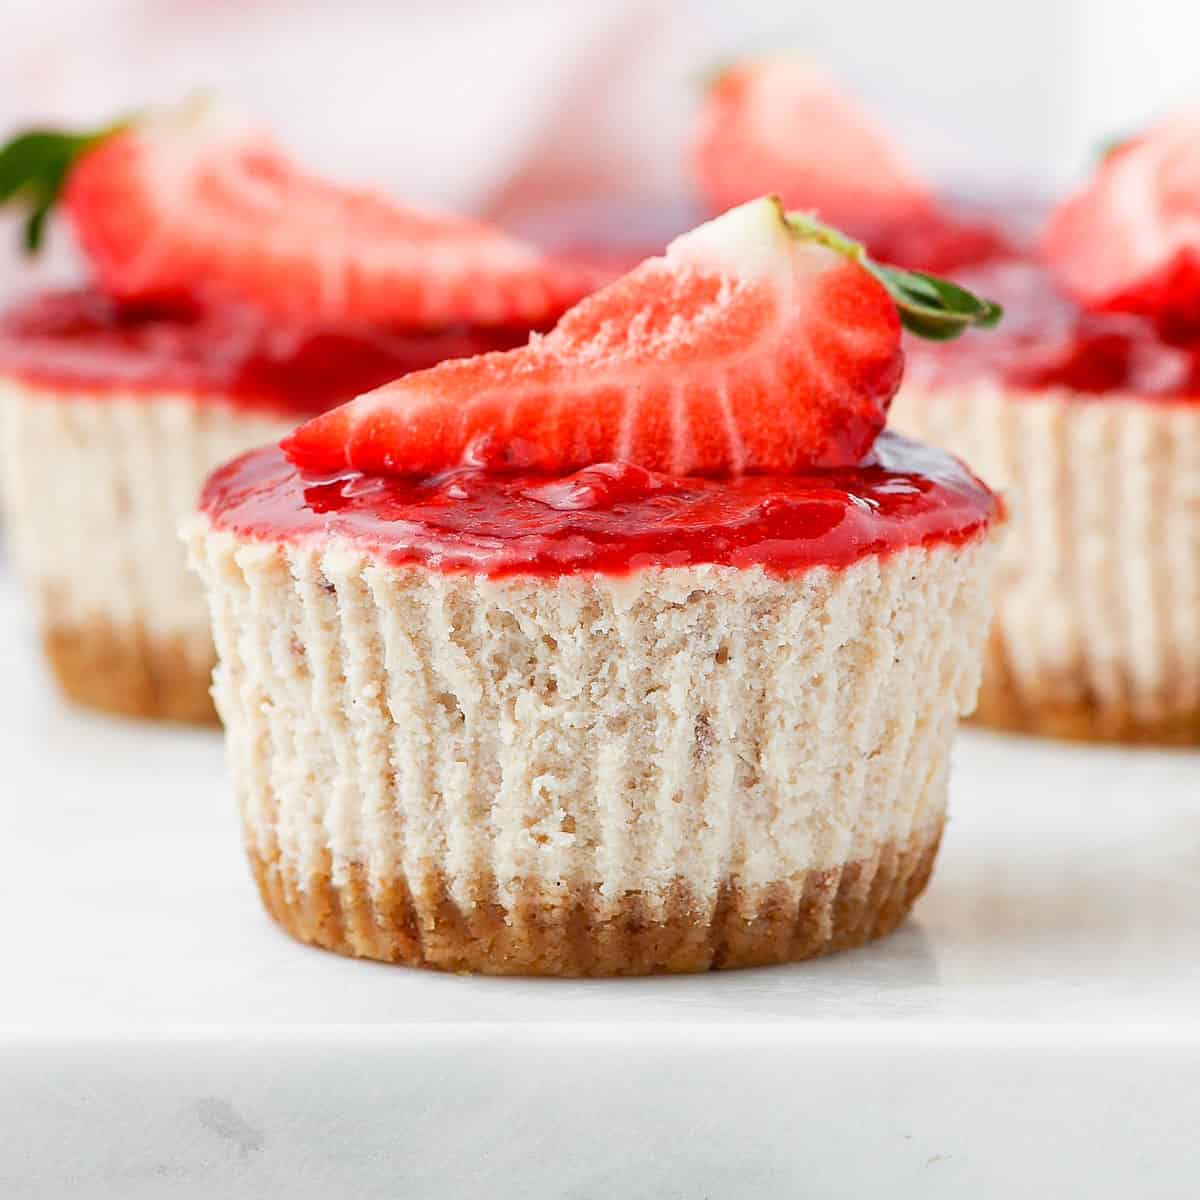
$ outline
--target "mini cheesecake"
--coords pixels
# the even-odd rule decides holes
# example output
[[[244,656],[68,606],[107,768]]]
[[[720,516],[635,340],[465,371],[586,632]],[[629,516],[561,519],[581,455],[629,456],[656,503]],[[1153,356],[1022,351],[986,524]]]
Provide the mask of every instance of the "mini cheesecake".
[[[210,479],[188,541],[211,598],[220,662],[216,686],[254,874],[269,913],[297,938],[349,954],[456,970],[545,974],[618,974],[744,966],[808,957],[884,935],[902,919],[927,881],[944,824],[949,751],[958,716],[973,706],[984,627],[993,496],[949,455],[885,434],[870,466],[798,476],[750,476],[735,483],[668,477],[623,464],[598,465],[561,479],[462,470],[420,481],[304,475],[272,448],[243,457]]]
[[[927,882],[943,828],[950,747],[958,717],[972,708],[987,614],[987,578],[1000,502],[951,456],[879,430],[901,366],[897,304],[856,247],[764,199],[729,212],[566,313],[553,332],[516,351],[445,364],[363,397],[213,474],[185,538],[209,596],[220,661],[215,681],[251,866],[268,912],[296,938],[339,952],[407,964],[499,974],[609,975],[746,966],[800,959],[865,942],[896,927]]]
[[[977,717],[982,722],[1019,731],[1080,738],[1193,743],[1200,740],[1200,347],[1167,342],[1151,320],[1131,315],[1089,313],[1062,295],[1040,266],[1014,263],[967,275],[969,283],[1005,300],[1005,328],[986,340],[911,347],[905,385],[892,406],[892,426],[950,449],[1012,498],[1013,519],[1000,554],[995,587],[996,614],[988,648]]]
[[[19,137],[3,152],[8,194],[31,204],[27,241],[36,246],[48,210],[60,197],[90,271],[89,291],[40,297],[0,321],[0,388],[6,433],[8,507],[18,559],[39,608],[47,649],[64,691],[75,700],[128,715],[205,719],[214,716],[208,691],[213,649],[201,598],[185,569],[175,531],[211,468],[253,445],[277,440],[294,424],[384,382],[455,356],[513,347],[547,325],[594,284],[594,272],[556,261],[500,230],[452,215],[416,212],[386,197],[329,183],[296,165],[267,134],[239,114],[200,102],[83,134],[38,130]]]
[[[207,473],[245,449],[281,438],[297,422],[385,381],[448,357],[519,344],[527,331],[452,329],[424,334],[267,321],[250,310],[230,307],[188,312],[124,305],[87,290],[40,295],[0,317],[0,404],[3,414],[5,507],[16,561],[37,613],[48,658],[64,693],[80,703],[128,715],[198,721],[215,719],[208,687],[215,658],[204,600],[178,543],[177,524],[192,511]]]
[[[1005,264],[970,279],[1006,300],[1006,329],[991,340],[932,348],[913,346],[911,372],[894,408],[895,425],[963,454],[989,482],[1012,491],[1015,517],[999,568],[996,617],[980,696],[979,718],[1006,728],[1071,737],[1194,744],[1200,739],[1200,115],[1184,112],[1109,152],[1085,185],[1054,208],[1040,239],[1038,262]]]

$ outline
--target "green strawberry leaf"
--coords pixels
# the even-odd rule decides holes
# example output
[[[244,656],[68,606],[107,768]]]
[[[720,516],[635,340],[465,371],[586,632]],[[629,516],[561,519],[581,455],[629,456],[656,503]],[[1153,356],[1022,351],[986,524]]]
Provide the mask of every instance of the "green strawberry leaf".
[[[868,262],[864,264],[879,278],[897,304],[904,327],[914,334],[929,340],[951,340],[972,327],[991,328],[1000,321],[1004,311],[998,303],[977,296],[951,281],[919,271],[912,271]]]
[[[42,240],[45,223],[52,206],[51,202],[44,202],[37,206],[29,215],[26,221],[23,232],[23,246],[26,254],[34,254],[39,250]]]
[[[896,304],[903,326],[916,335],[929,340],[952,340],[971,327],[991,328],[1000,321],[1004,311],[999,304],[977,296],[951,281],[921,271],[909,270],[878,263],[871,259],[864,246],[812,217],[802,213],[783,213],[788,227],[801,236],[818,241],[859,263],[879,279]]]
[[[24,246],[28,253],[36,252],[40,247],[47,218],[56,204],[70,169],[78,158],[101,141],[125,127],[128,122],[120,121],[98,130],[73,132],[43,129],[35,129],[16,136],[0,149],[0,204],[22,205],[29,213],[24,228]]]

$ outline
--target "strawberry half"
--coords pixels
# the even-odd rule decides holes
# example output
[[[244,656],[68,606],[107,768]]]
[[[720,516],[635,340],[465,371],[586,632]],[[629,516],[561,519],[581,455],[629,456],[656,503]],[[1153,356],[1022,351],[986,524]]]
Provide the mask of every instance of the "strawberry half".
[[[928,217],[936,207],[929,189],[866,114],[819,69],[801,60],[783,57],[749,61],[723,71],[709,89],[693,147],[693,172],[706,202],[718,212],[767,193],[778,193],[788,208],[813,210],[825,221],[857,231]]]
[[[785,473],[858,463],[871,447],[902,374],[901,322],[929,337],[952,337],[969,324],[991,324],[1000,312],[945,282],[872,264],[860,246],[808,218],[787,215],[777,198],[764,198],[734,209],[671,243],[664,256],[650,260],[569,311],[551,332],[516,350],[451,362],[408,376],[304,424],[281,444],[290,459],[303,469],[422,476],[462,465],[562,473],[613,459],[677,475],[731,475],[746,472]]]
[[[1200,110],[1175,116],[1107,154],[1089,183],[1054,210],[1043,234],[1042,251],[1062,286],[1083,306],[1094,311],[1128,312],[1151,316],[1172,327],[1200,328]]]
[[[86,136],[38,131],[15,140],[0,155],[0,199],[26,197],[34,211],[29,240],[35,246],[45,216],[59,194],[101,288],[120,300],[170,303],[198,299],[236,299],[278,318],[418,327],[465,323],[480,325],[545,325],[599,282],[595,271],[551,259],[524,243],[477,221],[411,210],[373,192],[342,187],[312,176],[290,161],[266,133],[224,110],[203,103]]]

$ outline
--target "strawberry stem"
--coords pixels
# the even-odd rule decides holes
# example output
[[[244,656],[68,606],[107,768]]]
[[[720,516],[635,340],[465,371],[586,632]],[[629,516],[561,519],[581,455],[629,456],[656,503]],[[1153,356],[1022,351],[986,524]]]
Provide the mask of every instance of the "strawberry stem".
[[[0,205],[12,203],[23,205],[29,212],[22,232],[25,251],[32,254],[40,248],[47,217],[55,206],[70,169],[80,156],[106,138],[125,127],[127,121],[119,121],[97,130],[76,132],[44,129],[34,129],[18,135],[0,149]]]
[[[1095,158],[1097,164],[1102,163],[1114,154],[1121,150],[1133,140],[1133,135],[1127,133],[1122,135],[1111,135],[1096,147]]]
[[[802,237],[819,242],[859,263],[882,283],[897,306],[903,326],[911,332],[928,340],[952,340],[971,327],[990,328],[1000,321],[1004,311],[998,303],[977,296],[951,281],[921,271],[909,270],[874,262],[864,246],[812,217],[802,213],[783,213],[783,218],[790,229]]]

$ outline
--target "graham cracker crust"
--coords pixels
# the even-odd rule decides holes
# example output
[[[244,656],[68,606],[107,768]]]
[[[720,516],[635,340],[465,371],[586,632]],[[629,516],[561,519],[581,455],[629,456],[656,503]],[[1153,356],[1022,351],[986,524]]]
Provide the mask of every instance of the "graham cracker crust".
[[[44,648],[60,688],[73,703],[124,716],[209,724],[219,721],[210,694],[212,663],[197,663],[194,652],[189,654],[182,637],[151,637],[140,625],[125,631],[102,619],[96,619],[83,626],[52,626],[43,635]]]
[[[1200,706],[1189,707],[1156,720],[1148,720],[1135,713],[1131,705],[1106,701],[1097,696],[1085,680],[1046,679],[1045,686],[1036,690],[1020,687],[1015,679],[1003,639],[993,630],[988,643],[977,708],[970,720],[974,723],[1012,732],[1080,741],[1169,746],[1200,746]],[[1076,695],[1078,699],[1068,700],[1063,697]]]
[[[469,912],[452,902],[444,875],[430,873],[415,896],[403,877],[370,883],[363,868],[353,864],[337,884],[328,859],[303,879],[273,851],[266,855],[249,846],[250,865],[265,907],[280,927],[298,940],[346,955],[448,971],[503,975],[560,976],[609,976],[679,973],[760,966],[801,960],[860,945],[895,930],[929,881],[942,832],[941,822],[904,842],[885,845],[872,858],[808,874],[801,879],[754,889],[723,885],[714,904],[698,900],[682,884],[656,903],[637,892],[603,904],[596,890],[564,896],[552,883],[529,881],[519,885],[516,904],[508,914],[496,900],[495,878],[479,878]]]

